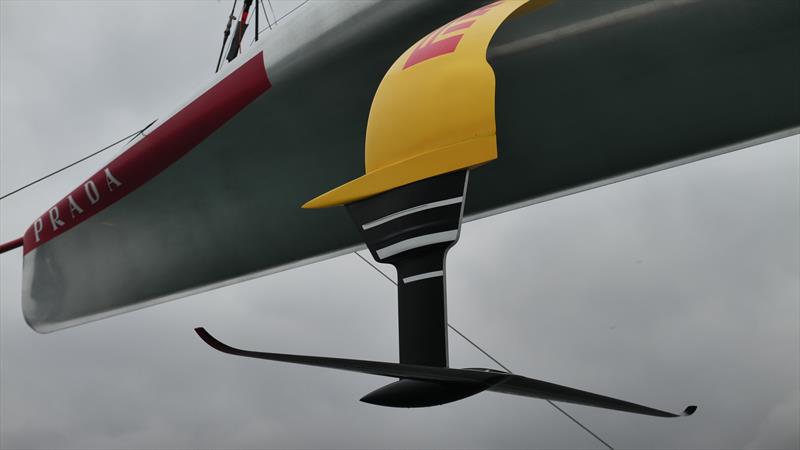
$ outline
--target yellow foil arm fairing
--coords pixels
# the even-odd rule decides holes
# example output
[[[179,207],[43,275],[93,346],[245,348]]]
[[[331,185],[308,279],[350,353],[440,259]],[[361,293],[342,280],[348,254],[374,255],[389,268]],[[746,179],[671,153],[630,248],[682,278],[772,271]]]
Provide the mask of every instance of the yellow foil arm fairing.
[[[507,0],[488,4],[448,23],[421,39],[398,58],[385,75],[373,99],[367,126],[365,149],[365,174],[306,203],[303,208],[317,208],[341,205],[372,196],[403,185],[441,174],[482,164],[497,158],[495,114],[495,79],[493,71],[486,59],[487,48],[492,37],[503,21],[524,4],[527,9],[544,5],[550,1],[519,1]]]

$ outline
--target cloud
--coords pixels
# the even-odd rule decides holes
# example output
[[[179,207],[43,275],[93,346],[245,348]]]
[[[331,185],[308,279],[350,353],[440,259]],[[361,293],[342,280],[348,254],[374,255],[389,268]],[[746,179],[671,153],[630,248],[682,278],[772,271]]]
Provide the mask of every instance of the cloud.
[[[783,401],[773,406],[758,427],[757,436],[744,448],[751,449],[794,449],[800,447],[800,402],[800,390],[795,390],[786,395]]]

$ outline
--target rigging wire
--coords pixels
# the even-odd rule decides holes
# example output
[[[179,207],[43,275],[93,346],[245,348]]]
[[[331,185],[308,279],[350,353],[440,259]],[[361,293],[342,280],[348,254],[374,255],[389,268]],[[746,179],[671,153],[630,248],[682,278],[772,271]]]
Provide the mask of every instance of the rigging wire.
[[[262,10],[267,21],[268,28],[271,30],[272,29],[272,25],[268,14],[264,5],[264,1],[262,0],[258,0],[260,4]],[[272,9],[271,4],[270,5],[270,9]],[[274,15],[274,9],[273,11],[273,17]]]
[[[115,142],[71,163],[56,170],[7,193],[0,196],[0,200],[4,199],[8,197],[32,186],[50,177],[76,165],[101,153],[127,140],[131,141],[143,133],[157,121],[155,119],[143,128],[128,135],[120,139]]]
[[[610,450],[615,450],[612,446],[591,430],[551,400],[545,399],[547,403],[548,403],[580,427]],[[506,372],[513,373],[508,367],[503,364],[460,331],[454,326],[448,322],[446,325],[484,355],[506,371]],[[357,252],[352,252],[357,256],[393,284],[397,287],[397,282],[390,277],[371,262]]]
[[[310,1],[308,0],[304,0],[304,1],[293,8],[285,14],[280,17],[275,19],[273,23],[277,24],[278,22],[291,14],[298,9]],[[272,8],[271,2],[270,4],[270,8]],[[274,9],[273,12],[274,14]]]
[[[124,137],[115,142],[52,172],[0,196],[0,201],[30,187],[44,180],[76,165],[101,153],[129,139],[128,143],[144,132],[158,120],[154,120],[143,128]],[[235,18],[234,14],[237,0],[234,0],[232,9],[226,29],[218,63],[216,69],[218,72],[227,39],[230,32],[231,19]],[[282,16],[275,19],[274,24],[288,16],[310,0],[305,0]],[[272,29],[272,24],[267,17],[268,29]],[[269,1],[270,10],[274,13],[271,3]],[[263,0],[259,0],[263,9]],[[266,16],[266,10],[264,12]],[[260,31],[265,31],[266,29]]]
[[[280,17],[276,17],[274,21],[272,23],[273,25],[277,25],[279,21],[283,20],[285,18],[304,5],[310,1],[311,0],[306,0],[296,6],[285,14]],[[260,30],[262,32],[267,30],[267,28],[264,28]],[[251,45],[256,41],[253,39],[250,44]],[[270,7],[272,10],[272,6],[270,2]],[[274,9],[273,12],[274,14]]]

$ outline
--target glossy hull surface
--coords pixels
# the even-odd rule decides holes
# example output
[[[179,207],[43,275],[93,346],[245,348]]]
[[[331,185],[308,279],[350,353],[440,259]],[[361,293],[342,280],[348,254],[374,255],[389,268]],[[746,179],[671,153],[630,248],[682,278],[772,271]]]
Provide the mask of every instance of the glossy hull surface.
[[[383,75],[396,58],[412,43],[471,7],[463,2],[312,3],[302,6],[263,43],[229,65],[198,97],[249,64],[261,64],[266,73],[247,82],[240,109],[174,160],[149,166],[146,180],[138,185],[131,178],[139,169],[114,170],[113,162],[92,178],[100,195],[116,193],[113,202],[91,204],[94,192],[78,185],[81,213],[72,210],[68,198],[59,203],[58,227],[47,210],[25,237],[23,310],[29,325],[43,333],[353,251],[363,245],[344,209],[301,210],[306,201],[364,173],[364,137],[370,104]],[[471,172],[466,221],[729,151],[797,132],[800,126],[800,8],[796,2],[558,2],[508,22],[500,28],[487,54],[496,76],[496,108],[499,159]],[[126,150],[156,138],[171,118],[164,118]],[[112,166],[110,182],[104,169]]]

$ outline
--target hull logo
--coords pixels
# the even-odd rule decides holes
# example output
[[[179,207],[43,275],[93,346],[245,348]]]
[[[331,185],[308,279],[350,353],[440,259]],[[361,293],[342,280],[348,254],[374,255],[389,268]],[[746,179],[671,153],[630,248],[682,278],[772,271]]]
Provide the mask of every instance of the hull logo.
[[[83,186],[84,199],[79,198],[80,202],[74,198],[72,194],[68,195],[66,201],[71,219],[75,219],[84,213],[85,208],[91,207],[99,202],[101,197],[101,192],[106,191],[110,193],[122,186],[122,183],[114,176],[109,168],[105,168],[103,172],[105,179],[105,189],[99,189],[96,182],[90,179]],[[46,220],[53,232],[68,224],[64,221],[69,219],[65,212],[59,209],[59,204],[49,210],[46,214],[38,218],[33,224],[33,232],[36,243],[40,242],[41,238],[41,234],[44,229]]]
[[[464,36],[464,32],[472,26],[478,17],[482,16],[492,8],[502,2],[496,2],[475,10],[452,21],[436,30],[421,40],[411,53],[405,63],[402,69],[406,69],[420,63],[436,57],[455,52],[459,43]],[[461,31],[457,34],[452,34]]]

